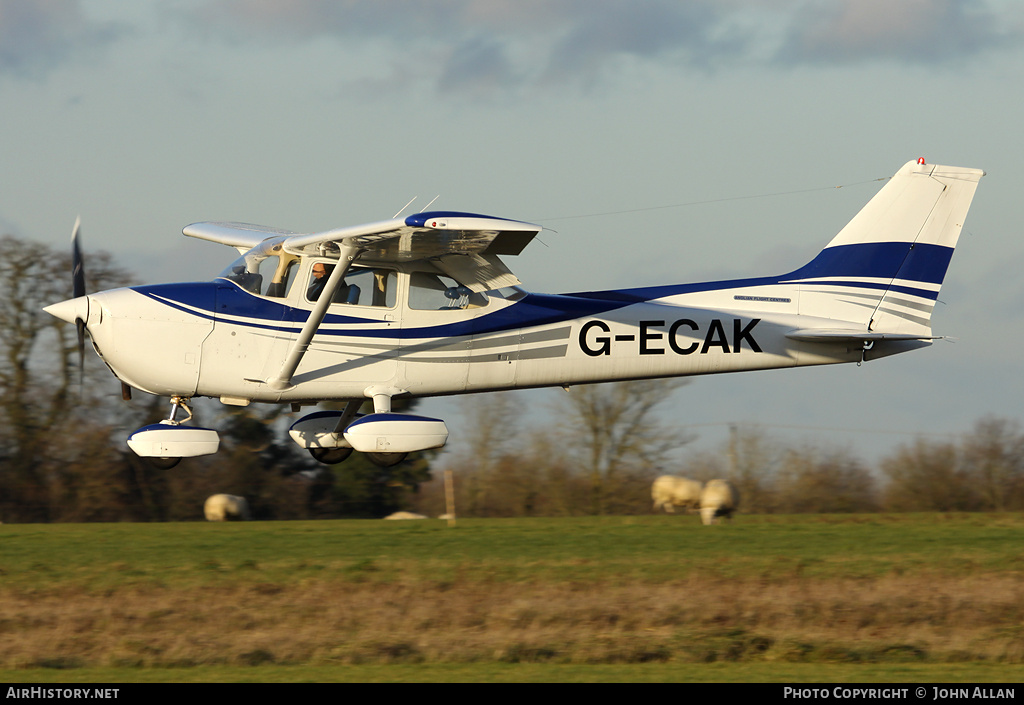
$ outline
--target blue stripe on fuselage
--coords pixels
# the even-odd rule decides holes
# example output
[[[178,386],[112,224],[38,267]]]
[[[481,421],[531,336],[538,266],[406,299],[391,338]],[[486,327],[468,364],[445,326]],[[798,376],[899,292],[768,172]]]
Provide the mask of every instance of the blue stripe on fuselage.
[[[266,330],[298,332],[310,312],[257,296],[226,280],[133,287],[134,291],[175,309],[206,320],[217,320],[217,311],[230,315],[231,319],[220,318],[230,324]],[[373,337],[408,339],[436,337],[455,337],[500,332],[564,321],[583,316],[596,315],[625,306],[629,302],[607,301],[589,301],[569,296],[529,294],[523,299],[492,313],[471,319],[441,325],[396,329],[390,325],[379,330],[366,329],[333,330],[320,328],[318,335]],[[379,319],[327,314],[323,323],[338,325],[371,325],[388,323]]]
[[[786,284],[796,285],[801,280],[814,279],[813,284],[857,288],[888,289],[933,300],[937,299],[937,292],[910,286],[863,281],[867,279],[894,279],[941,285],[953,252],[952,248],[935,245],[885,242],[881,243],[859,243],[826,248],[808,264],[788,274],[780,276],[554,295],[530,294],[509,306],[465,321],[415,328],[395,328],[378,319],[328,313],[323,323],[335,325],[382,325],[382,329],[319,330],[318,335],[405,339],[466,336],[495,333],[562,322],[585,316],[595,316],[630,305],[678,295],[727,289]],[[207,320],[216,320],[217,311],[247,320],[229,320],[234,325],[285,332],[298,332],[311,312],[250,293],[229,280],[221,279],[216,281],[133,287],[134,291],[176,309]],[[862,280],[836,279],[845,277]]]
[[[937,300],[937,292],[927,289],[865,281],[835,280],[829,278],[847,277],[861,279],[897,279],[941,285],[953,253],[953,248],[935,245],[892,242],[879,243],[859,243],[826,248],[808,264],[790,273],[781,276],[659,286],[630,289],[573,293],[568,296],[628,303],[641,303],[670,296],[730,289],[783,284],[794,284],[806,279],[816,279],[813,283],[862,288],[889,289],[930,299]]]

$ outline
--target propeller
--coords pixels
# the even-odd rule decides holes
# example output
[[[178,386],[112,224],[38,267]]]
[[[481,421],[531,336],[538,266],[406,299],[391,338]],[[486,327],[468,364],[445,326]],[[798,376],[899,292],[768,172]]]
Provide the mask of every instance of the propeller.
[[[62,320],[76,325],[80,392],[84,389],[84,373],[85,335],[89,318],[90,301],[86,294],[84,259],[80,245],[80,218],[76,218],[72,236],[72,298],[64,301],[46,306],[43,310]],[[127,401],[131,399],[131,387],[122,381],[122,398]]]
[[[71,237],[72,243],[72,258],[73,300],[86,295],[84,263],[79,243],[80,227],[80,217],[77,217]],[[77,343],[79,363],[80,389],[83,384],[84,374],[85,335],[86,322],[80,317],[76,317],[75,321],[77,330]]]

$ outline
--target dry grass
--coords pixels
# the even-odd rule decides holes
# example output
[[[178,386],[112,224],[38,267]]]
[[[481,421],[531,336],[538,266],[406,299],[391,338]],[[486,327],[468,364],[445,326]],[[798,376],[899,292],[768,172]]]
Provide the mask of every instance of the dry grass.
[[[311,579],[290,583],[202,586],[190,591],[147,584],[97,591],[67,586],[48,591],[4,589],[0,595],[0,668],[132,666],[160,667],[205,665],[536,662],[557,663],[607,663],[753,661],[864,663],[887,662],[959,662],[1024,663],[1024,577],[1010,573],[954,577],[890,575],[858,579],[808,578],[795,575],[727,580],[694,575],[671,583],[515,583],[460,579],[448,582]]]

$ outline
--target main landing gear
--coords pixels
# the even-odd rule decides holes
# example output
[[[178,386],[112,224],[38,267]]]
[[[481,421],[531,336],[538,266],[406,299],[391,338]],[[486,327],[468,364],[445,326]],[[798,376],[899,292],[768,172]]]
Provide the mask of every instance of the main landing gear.
[[[296,444],[308,450],[314,459],[327,464],[334,464],[345,459],[355,450],[363,453],[378,467],[390,467],[404,460],[408,453],[442,447],[447,440],[448,432],[443,420],[390,412],[390,398],[375,399],[375,412],[357,417],[357,412],[364,400],[360,399],[349,402],[343,411],[318,411],[300,418],[289,428],[289,435]]]

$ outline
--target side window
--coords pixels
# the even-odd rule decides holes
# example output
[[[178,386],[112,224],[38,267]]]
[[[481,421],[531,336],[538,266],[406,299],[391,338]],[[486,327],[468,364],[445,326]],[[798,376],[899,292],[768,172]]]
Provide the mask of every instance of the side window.
[[[338,286],[332,298],[332,304],[340,303],[354,305],[385,307],[391,308],[397,304],[397,276],[393,270],[352,267],[346,274],[344,279]],[[317,262],[313,265],[306,291],[306,299],[311,302],[318,300],[335,266],[331,263]]]
[[[487,297],[479,293],[475,293],[455,280],[447,276],[421,272],[414,272],[410,278],[409,308],[419,310],[439,310],[462,309],[473,307],[481,307],[487,305]]]
[[[368,306],[394,307],[397,299],[397,277],[394,270],[362,268],[358,269],[352,268],[346,275],[344,285],[348,287],[348,291],[344,294],[346,303]],[[338,301],[342,286],[333,300]]]

